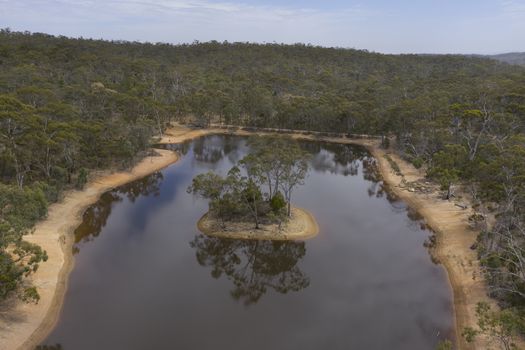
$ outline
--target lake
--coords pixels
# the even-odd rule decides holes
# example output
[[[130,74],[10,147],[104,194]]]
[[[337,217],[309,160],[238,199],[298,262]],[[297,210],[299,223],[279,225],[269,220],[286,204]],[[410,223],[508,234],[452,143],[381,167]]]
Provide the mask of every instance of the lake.
[[[452,294],[444,268],[434,263],[424,243],[431,234],[403,202],[391,197],[378,176],[375,161],[365,149],[359,146],[309,142],[300,144],[312,155],[310,172],[305,185],[298,188],[293,196],[293,203],[314,213],[320,228],[319,236],[303,242],[246,241],[212,238],[199,233],[195,224],[207,210],[207,203],[188,194],[186,190],[194,176],[210,170],[223,175],[247,153],[246,138],[230,136],[207,136],[173,147],[183,155],[179,161],[162,171],[104,194],[100,200],[86,211],[82,225],[75,232],[75,267],[71,274],[60,320],[44,344],[59,344],[65,349],[326,349],[433,349],[441,339],[454,339]]]

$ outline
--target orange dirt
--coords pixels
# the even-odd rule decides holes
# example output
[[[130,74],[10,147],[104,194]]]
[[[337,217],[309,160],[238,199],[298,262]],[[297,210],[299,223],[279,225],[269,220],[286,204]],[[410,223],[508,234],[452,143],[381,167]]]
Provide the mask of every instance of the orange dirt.
[[[261,224],[259,229],[255,229],[253,222],[243,222],[227,223],[225,228],[221,227],[220,223],[217,219],[212,219],[206,214],[198,221],[197,226],[200,231],[210,236],[238,239],[257,240],[277,240],[281,241],[296,240],[305,240],[315,237],[319,232],[319,228],[313,215],[304,209],[293,207],[291,211],[291,218],[279,228],[277,224]]]

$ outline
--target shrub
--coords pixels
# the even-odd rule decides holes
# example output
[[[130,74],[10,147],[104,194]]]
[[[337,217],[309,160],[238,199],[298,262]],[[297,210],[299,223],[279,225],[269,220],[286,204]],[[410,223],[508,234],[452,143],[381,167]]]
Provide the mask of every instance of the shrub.
[[[84,188],[85,184],[87,183],[88,177],[88,172],[85,168],[81,168],[79,171],[79,173],[76,184],[76,188],[80,190]]]
[[[270,204],[272,211],[276,214],[280,212],[286,205],[286,201],[284,197],[280,191],[278,191],[271,199]]]
[[[424,162],[425,161],[421,158],[419,157],[412,159],[412,164],[418,169],[419,169],[423,166]]]

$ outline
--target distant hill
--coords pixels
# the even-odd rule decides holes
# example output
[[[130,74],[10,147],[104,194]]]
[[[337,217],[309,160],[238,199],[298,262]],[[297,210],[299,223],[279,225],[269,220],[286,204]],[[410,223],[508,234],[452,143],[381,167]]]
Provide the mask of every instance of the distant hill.
[[[495,55],[490,55],[487,57],[506,63],[525,66],[525,52],[514,52],[510,53],[507,53]]]

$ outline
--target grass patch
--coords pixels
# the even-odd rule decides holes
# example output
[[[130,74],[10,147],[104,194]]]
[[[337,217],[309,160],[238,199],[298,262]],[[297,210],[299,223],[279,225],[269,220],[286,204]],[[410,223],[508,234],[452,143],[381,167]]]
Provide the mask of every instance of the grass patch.
[[[394,171],[396,175],[400,176],[404,176],[403,175],[397,163],[387,154],[385,154],[384,157],[389,163],[391,167]]]

